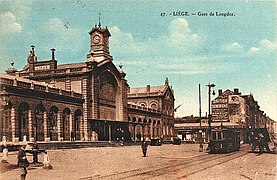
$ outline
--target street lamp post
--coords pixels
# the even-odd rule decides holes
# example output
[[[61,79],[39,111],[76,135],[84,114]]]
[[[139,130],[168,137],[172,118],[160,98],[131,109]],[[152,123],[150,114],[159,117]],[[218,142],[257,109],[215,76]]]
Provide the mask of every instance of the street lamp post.
[[[210,146],[211,132],[211,124],[212,120],[211,109],[211,88],[214,88],[215,86],[215,84],[210,84],[210,83],[207,85],[205,86],[208,86],[208,120],[209,134],[208,141],[209,139],[208,150]],[[215,94],[214,90],[212,94],[215,95]]]

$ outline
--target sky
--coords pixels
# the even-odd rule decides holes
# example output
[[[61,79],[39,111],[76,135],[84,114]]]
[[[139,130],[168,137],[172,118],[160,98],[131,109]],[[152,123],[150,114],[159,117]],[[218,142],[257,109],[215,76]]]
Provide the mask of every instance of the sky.
[[[212,1],[152,0],[53,0],[46,1],[42,0],[19,0],[15,1],[0,0],[0,51],[1,73],[11,66],[9,61],[14,60],[14,67],[20,71],[26,64],[31,45],[35,45],[35,51],[38,61],[51,59],[51,47],[56,49],[55,57],[59,64],[85,62],[90,46],[89,32],[94,25],[99,23],[99,16],[102,27],[108,27],[111,34],[110,41],[110,53],[113,57],[113,62],[117,67],[121,63],[130,87],[143,87],[147,85],[155,86],[163,85],[167,77],[174,91],[175,101],[175,107],[182,104],[175,114],[176,117],[188,116],[192,115],[199,116],[199,84],[201,84],[202,116],[207,112],[208,100],[208,89],[206,85],[213,82],[216,95],[211,98],[217,97],[219,88],[223,90],[238,88],[243,95],[252,94],[262,110],[272,119],[277,120],[276,55],[276,1],[253,1],[249,0],[239,1]]]

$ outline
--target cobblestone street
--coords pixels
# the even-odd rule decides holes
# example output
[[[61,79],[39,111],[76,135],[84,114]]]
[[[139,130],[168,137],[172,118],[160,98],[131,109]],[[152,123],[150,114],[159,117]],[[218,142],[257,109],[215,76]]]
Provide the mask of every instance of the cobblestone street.
[[[187,144],[177,145],[165,144],[161,146],[148,146],[148,157],[143,157],[140,146],[105,147],[101,148],[88,148],[78,149],[56,150],[49,150],[48,154],[50,158],[50,163],[54,168],[49,170],[41,167],[35,167],[31,164],[28,171],[27,178],[32,180],[41,179],[158,179],[219,179],[268,179],[272,180],[276,179],[276,154],[269,154],[265,153],[260,155],[256,153],[248,153],[249,145],[243,145],[240,151],[227,154],[209,154],[206,152],[198,152],[199,144]],[[7,171],[1,170],[1,179],[19,179],[21,171],[18,168]],[[11,152],[8,160],[10,164],[16,164],[17,153]],[[39,155],[39,160],[43,162],[43,155]],[[29,162],[32,162],[32,156],[28,155]]]

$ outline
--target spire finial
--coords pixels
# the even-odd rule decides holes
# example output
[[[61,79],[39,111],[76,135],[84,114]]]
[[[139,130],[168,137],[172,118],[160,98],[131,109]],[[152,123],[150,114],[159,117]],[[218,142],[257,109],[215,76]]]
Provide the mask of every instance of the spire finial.
[[[122,63],[120,63],[119,66],[120,70],[119,70],[121,74],[123,71],[122,67],[123,67]]]
[[[101,17],[101,13],[99,11],[99,24],[98,25],[100,29],[101,26],[101,21],[100,23]]]
[[[168,78],[166,76],[165,83],[167,86],[168,84]]]
[[[14,62],[12,58],[10,63],[12,67],[14,66]]]

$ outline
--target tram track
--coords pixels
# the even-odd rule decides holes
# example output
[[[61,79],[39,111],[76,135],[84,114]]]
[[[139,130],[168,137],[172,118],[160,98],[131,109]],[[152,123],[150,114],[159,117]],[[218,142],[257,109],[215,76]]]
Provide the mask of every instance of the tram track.
[[[245,155],[249,152],[247,152],[248,147],[242,147],[240,151],[237,151],[226,154],[206,154],[192,157],[188,158],[178,158],[180,159],[175,158],[166,163],[161,164],[157,167],[158,166],[152,167],[147,167],[139,168],[127,171],[115,173],[107,175],[101,176],[95,176],[80,178],[83,180],[98,179],[96,180],[121,179],[147,179],[156,178],[164,175],[169,176],[175,174],[180,171],[185,173],[178,175],[177,179],[181,179],[193,174],[201,172],[214,166],[222,164]],[[197,168],[194,167],[198,166]]]

